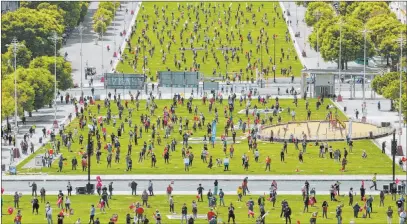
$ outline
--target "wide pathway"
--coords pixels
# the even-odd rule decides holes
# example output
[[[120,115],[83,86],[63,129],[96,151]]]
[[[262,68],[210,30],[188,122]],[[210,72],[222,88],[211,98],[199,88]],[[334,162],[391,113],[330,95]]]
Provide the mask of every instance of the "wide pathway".
[[[123,45],[127,37],[119,35],[124,29],[129,36],[129,30],[137,15],[138,9],[140,2],[121,2],[121,10],[116,11],[115,19],[109,27],[103,37],[103,40],[98,40],[98,34],[93,31],[93,15],[98,8],[99,2],[90,2],[87,15],[85,17],[83,24],[84,28],[82,36],[82,44],[78,29],[72,34],[66,45],[65,45],[60,49],[61,54],[68,53],[68,59],[72,64],[74,83],[80,86],[81,80],[81,71],[83,86],[89,86],[89,77],[86,81],[84,70],[87,66],[96,68],[97,75],[101,76],[102,72],[110,72],[114,65],[110,63],[112,59],[113,63],[117,58],[113,58],[113,52],[117,51],[119,48],[123,49]],[[94,85],[100,85],[100,78],[94,78]],[[81,47],[82,46],[82,71],[81,68],[81,59],[80,55]],[[134,10],[134,15],[130,15],[132,10]],[[106,50],[108,45],[110,47],[110,51]],[[126,8],[129,11],[126,13]]]
[[[381,126],[381,122],[390,122],[392,126],[397,129],[396,138],[400,146],[400,138],[401,140],[401,145],[403,150],[404,157],[407,154],[406,149],[407,145],[406,126],[402,124],[401,136],[399,136],[400,131],[399,128],[399,121],[398,112],[390,112],[390,101],[381,99],[382,100],[366,100],[366,110],[367,112],[366,117],[368,122],[376,124]],[[346,106],[346,115],[352,119],[356,119],[355,114],[356,109],[360,112],[359,119],[362,117],[362,108],[363,100],[348,100],[344,99],[343,102],[335,103],[343,110]],[[389,136],[373,140],[381,149],[382,142],[386,142],[386,154],[392,159],[391,152],[391,141],[394,136]],[[403,156],[396,156],[396,164],[400,160]],[[381,110],[378,110],[378,101],[381,105]],[[403,169],[406,169],[405,165]],[[403,179],[407,179],[407,175],[406,177]]]

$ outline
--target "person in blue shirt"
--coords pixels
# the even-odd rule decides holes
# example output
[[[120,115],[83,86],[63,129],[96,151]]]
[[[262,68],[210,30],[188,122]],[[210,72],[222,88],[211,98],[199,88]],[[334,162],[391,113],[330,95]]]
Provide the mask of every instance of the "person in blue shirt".
[[[92,222],[94,224],[95,220],[94,222],[95,210],[95,209],[94,205],[91,205],[90,213],[90,217],[89,224]]]

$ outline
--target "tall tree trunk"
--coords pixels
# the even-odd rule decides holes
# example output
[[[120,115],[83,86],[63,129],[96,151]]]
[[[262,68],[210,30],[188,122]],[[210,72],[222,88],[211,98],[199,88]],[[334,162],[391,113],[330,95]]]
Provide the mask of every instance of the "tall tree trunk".
[[[394,100],[391,99],[390,102],[391,100],[391,106],[390,111],[395,111],[394,104]]]

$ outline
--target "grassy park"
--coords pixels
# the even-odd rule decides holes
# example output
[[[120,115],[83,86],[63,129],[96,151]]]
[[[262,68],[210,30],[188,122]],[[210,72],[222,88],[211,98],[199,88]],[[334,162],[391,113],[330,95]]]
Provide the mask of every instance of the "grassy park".
[[[225,158],[221,140],[217,141],[214,148],[208,144],[209,156],[213,157],[214,165],[211,170],[200,158],[203,145],[201,140],[206,130],[205,126],[202,130],[198,130],[191,137],[199,138],[195,141],[190,140],[191,151],[194,155],[194,161],[188,172],[185,171],[181,152],[182,144],[182,139],[177,126],[168,139],[164,139],[164,130],[158,128],[162,141],[160,147],[155,140],[155,147],[153,151],[157,156],[157,163],[155,168],[151,168],[151,160],[148,156],[142,162],[138,163],[139,153],[145,140],[148,144],[152,134],[143,132],[142,138],[138,139],[138,146],[133,146],[131,157],[133,161],[133,171],[126,171],[125,157],[129,140],[129,127],[125,123],[125,132],[119,139],[121,146],[121,157],[119,163],[115,163],[113,159],[111,168],[107,168],[107,150],[103,149],[105,144],[110,142],[110,133],[115,133],[121,122],[117,115],[117,106],[111,105],[112,114],[117,120],[117,125],[114,129],[112,123],[106,125],[108,137],[106,142],[101,138],[102,148],[101,163],[96,163],[96,157],[92,156],[92,172],[96,173],[117,174],[131,173],[138,174],[150,173],[155,174],[162,174],[166,173],[175,174],[218,174],[222,173],[233,174],[339,174],[370,174],[374,173],[387,174],[391,172],[391,162],[387,157],[382,155],[379,149],[370,140],[355,141],[353,152],[349,152],[346,172],[340,172],[341,164],[329,158],[318,158],[319,147],[312,143],[308,144],[303,163],[298,161],[298,153],[293,144],[288,144],[288,152],[285,157],[285,162],[280,162],[280,152],[283,146],[281,143],[259,142],[258,149],[260,154],[259,161],[255,163],[253,151],[248,151],[247,140],[241,129],[236,131],[237,136],[234,155],[230,164],[230,171],[224,172],[222,166],[217,166],[215,160]],[[61,144],[61,153],[66,160],[62,172],[57,172],[58,166],[57,159],[50,168],[43,167],[41,171],[51,174],[83,174],[80,165],[81,153],[84,153],[86,148],[87,128],[81,131],[78,120],[76,117],[66,129],[66,133],[77,128],[80,132],[75,138],[71,148],[73,152],[68,152],[67,148]],[[44,155],[51,147],[50,143],[39,150],[29,158],[19,164],[18,169],[20,173],[40,172],[40,169],[29,169],[23,168],[26,163],[36,155]],[[315,120],[323,120],[328,112],[324,106],[316,110],[314,98],[309,100],[310,109],[312,113],[311,118]],[[165,143],[169,143],[174,137],[178,142],[175,152],[170,152],[169,164],[165,164],[162,155]],[[171,100],[156,100],[157,108],[155,115],[151,116],[151,122],[155,123],[156,118],[162,115],[163,108],[170,106]],[[206,119],[206,123],[215,118],[214,112],[210,113],[207,108],[200,100],[194,100],[193,105],[198,105],[198,111],[203,113]],[[280,105],[285,109],[280,114],[283,123],[291,120],[290,114],[284,111],[289,107],[293,107],[292,100],[280,100]],[[217,102],[215,106],[219,109],[218,137],[221,135],[226,122],[222,109],[225,105],[221,105]],[[140,115],[148,112],[145,108],[146,101],[140,101],[140,112],[132,112],[133,125],[140,125]],[[185,107],[178,103],[176,113],[178,117],[186,117],[193,122],[193,114],[189,114]],[[237,113],[244,108],[245,103],[241,107],[237,101],[233,115],[235,123],[240,118],[246,122],[248,118],[244,114]],[[297,120],[305,120],[305,101],[300,99],[296,110],[298,115]],[[101,113],[97,115],[97,105],[90,105],[86,114],[91,114],[97,117],[106,115],[106,110],[101,102]],[[243,170],[241,157],[245,153],[249,158],[249,170]],[[330,142],[334,149],[342,149],[347,147],[345,142]],[[71,170],[71,161],[74,156],[79,160],[78,170]],[[265,171],[265,159],[269,155],[271,159],[271,172]],[[369,156],[366,160],[361,158],[362,150],[366,150]],[[78,139],[81,133],[84,137],[84,144],[79,146]],[[338,110],[338,115],[342,121],[347,118]],[[231,139],[227,144],[227,156],[229,156],[229,148],[232,143]],[[270,99],[266,106],[270,107],[275,101]],[[128,115],[128,111],[124,110],[123,120]],[[129,108],[134,108],[135,104],[129,103]],[[272,124],[278,123],[274,117]],[[249,117],[253,120],[253,116],[249,113]],[[252,106],[257,104],[252,100]],[[259,104],[259,108],[265,108]],[[326,100],[325,105],[330,102]],[[261,119],[266,115],[262,114]],[[60,139],[59,134],[56,139]]]
[[[206,76],[212,76],[214,67],[217,70],[215,75],[242,71],[244,80],[256,77],[256,67],[260,70],[262,61],[264,69],[269,68],[269,77],[273,74],[272,68],[275,58],[276,68],[276,76],[282,76],[281,68],[287,69],[292,68],[290,75],[299,76],[302,66],[299,60],[295,60],[297,55],[291,40],[286,42],[287,25],[282,16],[282,11],[277,2],[273,3],[254,2],[250,3],[225,2],[181,3],[157,2],[142,3],[143,7],[138,12],[135,32],[130,41],[131,48],[124,51],[123,61],[119,63],[116,70],[125,73],[143,73],[143,57],[147,56],[146,67],[146,73],[151,77],[155,76],[157,71],[182,71],[196,68]],[[235,56],[232,60],[232,51],[222,52],[221,48],[239,48]],[[193,47],[197,53],[194,65],[194,58]],[[244,55],[249,51],[251,55],[249,59]],[[264,30],[263,35],[260,39],[262,27]],[[274,44],[273,34],[277,34]],[[180,61],[180,66],[176,66],[176,61]],[[245,70],[250,62],[250,69]],[[181,58],[184,52],[185,61]],[[250,33],[252,41],[248,41]],[[250,11],[245,8],[252,6]],[[197,29],[193,30],[196,22]],[[178,50],[183,47],[186,50]]]
[[[285,223],[284,217],[280,219],[281,205],[281,201],[285,199],[291,208],[292,212],[291,219],[293,223],[297,223],[297,219],[301,223],[309,223],[312,212],[318,212],[317,223],[337,223],[335,216],[335,210],[338,205],[345,205],[342,209],[342,215],[343,223],[348,223],[353,220],[357,223],[386,223],[386,213],[388,206],[392,206],[394,212],[393,217],[393,223],[397,223],[398,218],[395,200],[393,202],[390,195],[385,198],[384,207],[379,207],[379,198],[375,197],[373,204],[373,211],[370,218],[362,218],[362,214],[366,211],[359,212],[359,218],[353,218],[353,210],[351,206],[348,206],[348,197],[339,197],[339,201],[335,202],[330,201],[328,195],[316,195],[317,202],[313,207],[309,206],[309,211],[303,213],[304,204],[302,200],[302,196],[284,195],[278,195],[274,209],[271,202],[266,201],[264,209],[270,213],[266,217],[266,223]],[[258,195],[249,195],[243,197],[243,202],[237,201],[237,196],[233,195],[229,195],[225,196],[225,207],[220,206],[215,209],[216,214],[218,214],[219,221],[227,222],[228,212],[227,208],[232,202],[235,208],[236,220],[237,223],[255,223],[255,219],[247,217],[247,210],[246,203],[251,197],[255,203],[254,210],[256,219],[260,215],[257,203]],[[102,214],[97,208],[95,218],[98,217],[102,223],[107,223],[114,213],[118,215],[118,223],[124,223],[126,214],[130,214],[132,218],[135,213],[128,208],[132,203],[141,202],[140,196],[129,196],[114,196],[109,202],[111,209],[106,208],[106,214]],[[80,217],[83,223],[88,223],[90,208],[92,204],[96,206],[100,198],[97,195],[91,196],[74,196],[70,197],[71,201],[71,206],[74,210],[74,214],[69,216],[65,216],[64,223],[73,223]],[[159,209],[162,219],[162,223],[170,224],[175,223],[180,223],[180,220],[168,219],[167,215],[171,215],[166,196],[149,197],[150,208],[144,208],[148,219],[153,223],[153,215],[156,209]],[[39,216],[31,214],[31,196],[25,195],[20,200],[20,207],[22,214],[22,222],[30,224],[46,222],[44,214],[44,203],[40,204]],[[176,214],[180,214],[183,203],[186,203],[188,210],[188,214],[191,214],[191,204],[193,200],[196,200],[196,196],[192,195],[188,196],[181,196],[175,195],[174,198]],[[16,213],[16,209],[12,215],[7,215],[7,208],[14,205],[12,196],[4,196],[2,206],[2,223],[12,223]],[[205,215],[209,210],[206,195],[204,201],[198,203],[198,214]],[[59,211],[55,206],[56,196],[47,196],[47,199],[50,203],[53,209],[54,224],[56,222],[56,218]],[[328,219],[322,218],[322,209],[321,204],[325,199],[328,203]],[[354,196],[354,205],[357,201],[362,208],[365,202],[360,201],[360,196]],[[195,223],[209,223],[203,219],[198,219]],[[265,199],[269,198],[266,194]]]

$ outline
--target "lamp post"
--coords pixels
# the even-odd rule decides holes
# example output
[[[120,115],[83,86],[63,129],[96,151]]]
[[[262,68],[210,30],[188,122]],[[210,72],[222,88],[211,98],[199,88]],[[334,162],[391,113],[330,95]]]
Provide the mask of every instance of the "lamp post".
[[[362,32],[364,35],[364,57],[363,76],[362,85],[363,99],[362,112],[363,114],[362,121],[366,119],[366,108],[365,95],[365,91],[366,73],[366,41],[367,33],[371,32],[372,31],[368,30],[366,24],[364,28],[362,31]]]
[[[276,76],[275,78],[276,74],[276,41],[277,35],[275,34],[274,33],[273,38],[274,51],[273,66],[273,73],[274,79],[273,77],[273,82],[276,83]]]
[[[14,61],[14,96],[15,100],[14,101],[15,105],[14,123],[15,121],[14,134],[14,138],[17,146],[17,140],[16,136],[18,131],[17,114],[18,116],[17,105],[17,71],[16,73],[17,67],[17,51],[19,46],[23,46],[22,45],[21,43],[18,43],[18,41],[16,37],[15,36],[12,40],[11,44],[7,44],[6,46],[11,46],[13,47]]]
[[[113,21],[114,35],[113,34],[114,40],[114,57],[118,56],[117,55],[116,50],[117,50],[116,45],[116,22],[115,20],[116,16],[115,18],[116,14],[116,4],[114,4],[114,10]]]
[[[316,31],[317,39],[317,54],[318,52],[317,57],[317,68],[319,68],[319,59],[320,61],[319,56],[320,58],[319,53],[319,30],[318,32],[319,28],[320,27],[315,26],[317,30],[316,29],[317,33]],[[317,22],[318,24],[319,20],[319,19],[321,15],[320,11],[316,11],[314,14],[315,18],[316,16]]]
[[[341,17],[340,20],[339,19],[338,24],[340,28],[339,47],[339,58],[338,63],[339,71],[338,69],[339,77],[339,92],[337,100],[338,102],[342,102],[341,89],[341,84],[342,84],[341,80],[342,80],[341,74],[342,66],[341,54],[342,46],[342,27],[344,23],[344,22]]]
[[[398,139],[399,145],[399,147],[401,147],[402,129],[402,70],[403,72],[402,66],[402,62],[403,50],[402,52],[404,41],[405,41],[403,38],[403,33],[401,30],[400,35],[400,39],[398,40],[400,43],[400,59],[399,71],[400,75],[399,77],[400,81],[399,92],[400,97],[399,102],[399,131],[398,136],[399,134],[399,141]],[[406,154],[407,156],[407,152],[406,150]],[[406,176],[407,178],[407,173]]]
[[[82,42],[83,30],[85,29],[83,25],[81,24],[83,23],[81,23],[78,28],[79,30],[81,46],[80,50],[81,64],[80,62],[81,66],[81,79],[80,83],[81,93],[81,101],[82,99],[84,94],[83,91],[83,59]]]
[[[103,37],[103,26],[102,26],[100,31],[101,43],[101,54],[102,58],[101,69],[102,74],[105,78],[106,79],[106,76],[103,74],[105,74],[104,69],[104,57],[103,50],[104,52]],[[100,18],[98,20],[103,22],[106,20],[102,17],[98,17]],[[106,81],[105,79],[106,91],[106,99],[107,97],[107,79]]]
[[[54,104],[55,108],[54,112],[54,130],[58,127],[56,126],[55,125],[57,124],[57,120],[56,116],[57,108],[56,100],[57,92],[57,71],[56,67],[57,59],[57,44],[58,40],[62,39],[62,38],[58,36],[57,32],[54,31],[51,37],[47,38],[54,42],[54,59],[55,57],[54,66],[54,86],[55,95],[54,98]]]

